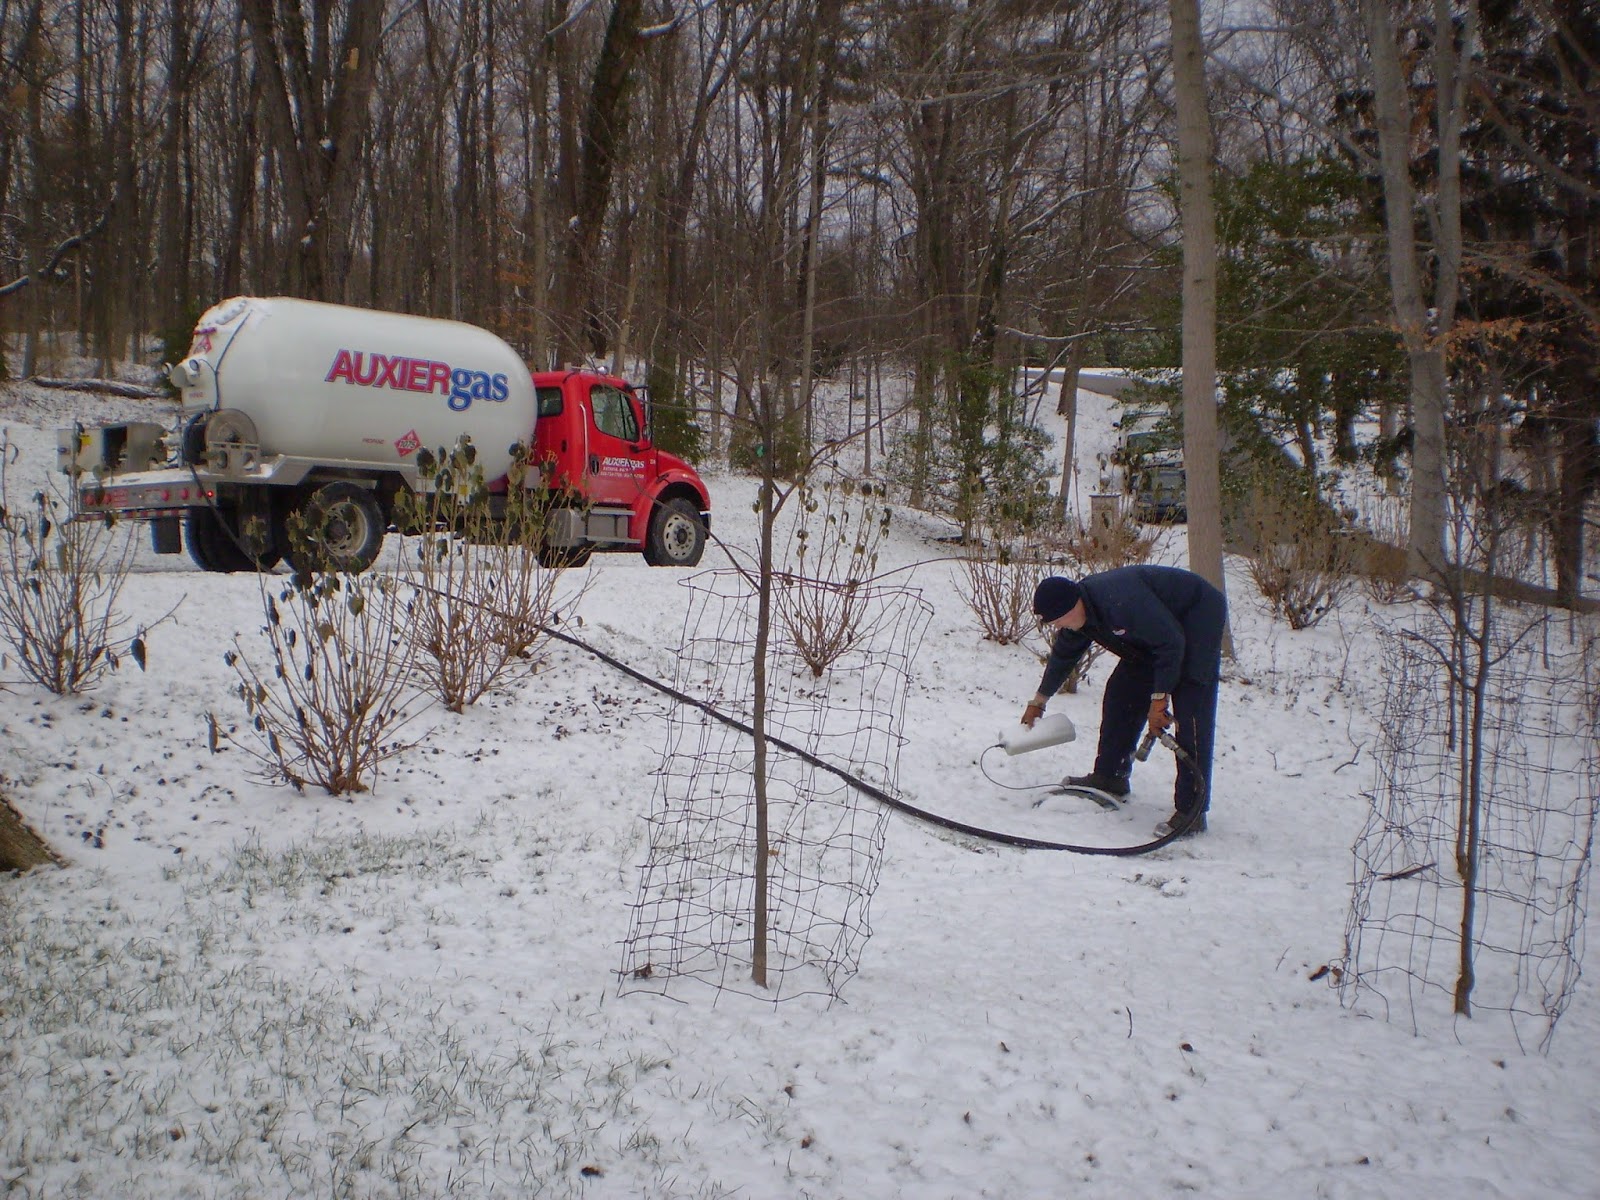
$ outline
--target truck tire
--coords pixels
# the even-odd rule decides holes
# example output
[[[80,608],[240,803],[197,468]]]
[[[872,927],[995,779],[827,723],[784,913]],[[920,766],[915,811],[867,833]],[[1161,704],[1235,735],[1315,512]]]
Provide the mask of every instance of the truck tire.
[[[537,555],[538,561],[542,567],[552,570],[583,568],[590,560],[594,548],[592,543],[584,542],[568,546],[557,546],[547,542],[542,542]]]
[[[698,510],[689,500],[678,498],[656,505],[652,514],[643,554],[646,560],[652,566],[694,567],[700,563],[706,540],[706,530]]]
[[[318,487],[298,506],[305,523],[304,539],[285,538],[285,556],[297,572],[328,571],[359,573],[371,566],[381,550],[388,526],[374,490],[350,482],[338,481]]]
[[[191,559],[204,571],[228,573],[270,570],[279,560],[280,556],[275,546],[270,545],[260,554],[252,558],[238,542],[233,524],[239,518],[237,513],[217,510],[208,506],[189,509],[185,514],[184,535]]]

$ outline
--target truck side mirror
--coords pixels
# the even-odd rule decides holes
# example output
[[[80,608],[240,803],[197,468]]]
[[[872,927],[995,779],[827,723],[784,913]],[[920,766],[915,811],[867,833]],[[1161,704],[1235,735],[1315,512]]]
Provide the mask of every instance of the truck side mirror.
[[[639,402],[640,432],[640,446],[634,449],[641,448],[652,441],[653,415],[653,408],[652,399],[647,385],[639,385],[634,390]]]

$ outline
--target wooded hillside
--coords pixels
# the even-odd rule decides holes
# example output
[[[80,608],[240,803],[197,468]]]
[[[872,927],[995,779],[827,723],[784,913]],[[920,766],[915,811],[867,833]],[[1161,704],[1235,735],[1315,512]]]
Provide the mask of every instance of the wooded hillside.
[[[231,293],[286,294],[459,318],[496,329],[538,364],[598,356],[648,376],[668,445],[745,464],[770,451],[781,465],[803,462],[818,440],[808,401],[818,375],[847,378],[865,413],[881,403],[885,369],[911,377],[917,436],[889,453],[913,503],[946,503],[962,517],[1031,490],[1038,450],[1021,431],[1016,365],[1178,365],[1179,114],[1167,0],[687,0],[0,0],[0,370],[33,376],[69,353],[109,364],[179,354],[197,313]],[[1548,536],[1563,594],[1582,589],[1585,506],[1600,483],[1600,299],[1595,246],[1600,217],[1600,16],[1581,0],[1266,0],[1246,27],[1226,27],[1221,5],[1200,8],[1217,214],[1217,365],[1229,403],[1303,448],[1330,432],[1342,456],[1366,455],[1405,474],[1415,448],[1423,538],[1436,546],[1463,430],[1492,431],[1469,455],[1492,485],[1511,477],[1525,512]],[[757,436],[743,415],[775,411],[781,436]]]

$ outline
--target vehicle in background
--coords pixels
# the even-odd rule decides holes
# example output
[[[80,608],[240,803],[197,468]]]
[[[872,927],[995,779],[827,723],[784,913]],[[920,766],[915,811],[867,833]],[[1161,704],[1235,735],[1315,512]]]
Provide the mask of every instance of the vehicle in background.
[[[1141,410],[1130,411],[1122,418],[1117,450],[1112,459],[1123,469],[1125,491],[1133,497],[1133,513],[1138,520],[1148,523],[1178,523],[1186,520],[1186,482],[1181,439],[1168,410]]]
[[[376,559],[402,494],[430,490],[429,454],[449,453],[466,438],[501,509],[512,477],[550,501],[541,546],[554,562],[579,563],[593,550],[637,550],[653,565],[694,566],[701,558],[711,518],[708,489],[690,464],[653,445],[645,399],[623,379],[582,369],[531,374],[514,349],[492,333],[463,323],[283,298],[236,297],[202,315],[186,357],[168,373],[180,393],[180,414],[172,428],[151,421],[58,430],[58,467],[74,478],[78,517],[118,516],[150,522],[156,552],[178,553],[185,542],[196,565],[211,571],[267,570],[285,557],[295,567],[363,571]],[[298,515],[303,537],[289,537],[290,520]]]

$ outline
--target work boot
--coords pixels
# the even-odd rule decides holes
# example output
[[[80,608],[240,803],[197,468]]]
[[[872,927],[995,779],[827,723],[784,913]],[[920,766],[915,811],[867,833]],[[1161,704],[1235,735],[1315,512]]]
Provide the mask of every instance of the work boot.
[[[1206,813],[1202,811],[1194,814],[1175,812],[1155,827],[1154,834],[1157,838],[1166,837],[1176,829],[1182,829],[1179,838],[1186,837],[1205,832],[1207,827]]]
[[[1130,791],[1127,775],[1118,776],[1092,772],[1086,775],[1065,777],[1061,782],[1061,786],[1069,788],[1086,788],[1100,791],[1115,797],[1126,797]]]

